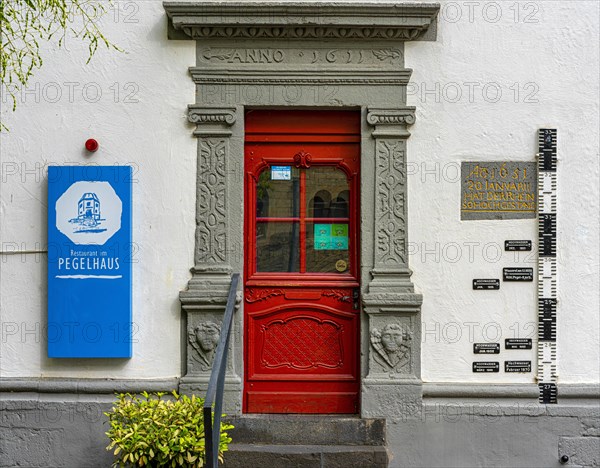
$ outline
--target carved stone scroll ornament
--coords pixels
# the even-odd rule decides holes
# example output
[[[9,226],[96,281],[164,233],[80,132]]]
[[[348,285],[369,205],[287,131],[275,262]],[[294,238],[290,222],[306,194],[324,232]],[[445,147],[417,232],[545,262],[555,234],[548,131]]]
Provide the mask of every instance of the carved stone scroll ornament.
[[[188,120],[192,123],[196,124],[217,123],[221,123],[230,126],[234,124],[236,119],[235,116],[235,108],[212,108],[193,106],[192,105],[188,107]]]
[[[227,146],[225,140],[209,139],[200,139],[199,145],[197,211],[196,248],[196,266],[202,266],[224,264],[226,260],[226,232],[227,226],[226,197],[226,160]]]
[[[216,323],[206,321],[193,328],[191,326],[188,331],[188,340],[191,346],[196,352],[191,354],[193,360],[198,363],[201,370],[206,371],[211,369],[213,359],[215,354],[219,339],[221,330],[220,326]]]
[[[404,145],[403,141],[382,139],[377,142],[377,155],[377,195],[376,218],[377,233],[376,246],[376,265],[397,265],[406,263],[406,225],[404,151]]]
[[[373,361],[375,368],[372,370],[376,372],[393,373],[400,373],[407,374],[411,372],[411,333],[403,330],[402,326],[396,323],[392,323],[385,326],[381,332],[375,327],[371,332],[371,345],[373,349]]]
[[[375,269],[406,267],[407,262],[406,248],[407,244],[406,187],[405,151],[406,139],[410,134],[406,128],[415,122],[414,107],[403,107],[399,108],[368,108],[367,122],[375,128],[372,135],[375,139],[376,167],[376,180],[375,241]]]
[[[367,122],[371,125],[410,125],[414,124],[415,120],[414,108],[410,107],[403,109],[369,109],[367,117]]]
[[[194,136],[199,137],[224,136],[226,137],[231,135],[231,127],[236,121],[235,108],[214,108],[195,105],[190,105],[188,108],[188,121],[197,125]]]

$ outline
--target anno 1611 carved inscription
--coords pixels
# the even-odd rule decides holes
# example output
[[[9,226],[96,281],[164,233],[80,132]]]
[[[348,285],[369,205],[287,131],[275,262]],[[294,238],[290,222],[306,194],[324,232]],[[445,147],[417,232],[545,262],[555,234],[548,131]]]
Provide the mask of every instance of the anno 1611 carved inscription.
[[[300,64],[336,64],[341,65],[345,64],[378,65],[399,65],[403,58],[402,50],[395,48],[321,48],[317,47],[271,48],[240,48],[206,47],[201,50],[199,56],[202,60],[208,63],[263,64],[277,64],[281,63]]]

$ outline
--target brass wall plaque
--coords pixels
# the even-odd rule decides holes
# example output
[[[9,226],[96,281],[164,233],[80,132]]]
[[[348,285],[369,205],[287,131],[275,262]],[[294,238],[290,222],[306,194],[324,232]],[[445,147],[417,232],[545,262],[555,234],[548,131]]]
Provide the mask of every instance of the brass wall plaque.
[[[537,205],[537,167],[535,162],[497,161],[485,161],[481,162],[461,162],[461,220],[506,219],[535,218]]]

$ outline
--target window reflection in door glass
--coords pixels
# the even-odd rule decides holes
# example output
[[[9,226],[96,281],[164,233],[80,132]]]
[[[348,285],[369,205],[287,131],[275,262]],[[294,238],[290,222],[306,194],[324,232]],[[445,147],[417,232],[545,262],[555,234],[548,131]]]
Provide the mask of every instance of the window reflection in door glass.
[[[299,272],[299,222],[257,222],[256,227],[256,244],[257,272]]]
[[[306,173],[306,197],[307,217],[324,218],[330,217],[341,218],[347,218],[349,213],[349,186],[346,174],[339,169],[334,167],[322,166],[312,166]]]
[[[296,167],[290,166],[271,166],[264,169],[259,176],[256,186],[256,217],[299,217],[299,171]]]

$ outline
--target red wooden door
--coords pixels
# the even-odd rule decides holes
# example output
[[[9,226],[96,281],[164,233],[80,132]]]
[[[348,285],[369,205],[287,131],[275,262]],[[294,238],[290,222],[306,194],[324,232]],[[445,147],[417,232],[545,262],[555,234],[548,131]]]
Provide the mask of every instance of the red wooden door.
[[[358,304],[359,270],[359,183],[360,121],[358,111],[276,111],[254,110],[246,113],[245,176],[245,366],[244,411],[251,413],[358,413],[359,388],[359,308]]]

